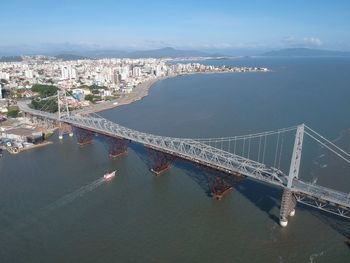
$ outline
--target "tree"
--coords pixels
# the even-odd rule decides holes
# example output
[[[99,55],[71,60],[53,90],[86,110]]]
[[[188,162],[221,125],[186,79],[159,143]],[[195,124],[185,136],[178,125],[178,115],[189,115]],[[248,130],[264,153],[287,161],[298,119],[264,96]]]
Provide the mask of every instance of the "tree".
[[[95,97],[91,94],[89,94],[85,96],[85,100],[91,101],[92,102],[94,98]]]
[[[55,98],[50,98],[43,100],[35,98],[36,99],[33,99],[31,103],[31,107],[37,110],[45,111],[47,112],[54,113],[58,111],[58,106],[57,99]]]
[[[91,92],[93,93],[91,94],[95,94],[95,95],[100,93],[100,91],[98,90],[93,89]]]
[[[49,97],[57,94],[58,89],[57,87],[52,85],[34,84],[31,89],[32,91],[37,92],[39,93],[40,97],[45,98],[45,97]]]
[[[7,116],[13,118],[14,118],[18,117],[19,109],[17,106],[10,106],[8,109]]]

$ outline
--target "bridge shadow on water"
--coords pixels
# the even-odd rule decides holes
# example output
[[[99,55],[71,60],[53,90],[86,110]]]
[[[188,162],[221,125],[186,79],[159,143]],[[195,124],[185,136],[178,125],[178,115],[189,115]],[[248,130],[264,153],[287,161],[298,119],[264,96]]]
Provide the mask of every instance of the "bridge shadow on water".
[[[341,217],[318,209],[298,204],[297,209],[307,210],[309,212],[323,223],[329,226],[334,230],[347,239],[350,240],[350,220],[346,218]]]
[[[275,207],[279,208],[282,195],[282,190],[260,183],[254,181],[246,178],[245,178],[237,184],[233,183],[232,186],[234,191],[237,191],[245,197],[259,209],[267,214],[270,219],[279,224],[279,218],[272,212]],[[214,171],[211,173],[207,171],[203,171],[201,168],[186,161],[180,161],[176,163],[181,169],[185,170],[186,174],[192,179],[203,189],[207,196],[211,198],[213,197],[212,190],[210,187],[210,183],[207,176],[221,176]]]
[[[275,223],[279,223],[279,217],[273,213],[273,208],[278,208],[279,212],[281,197],[282,199],[282,190],[275,187],[273,187],[247,179],[237,186],[237,191],[247,198],[250,201],[258,208],[262,211],[266,213]]]
[[[259,209],[267,214],[270,219],[279,224],[279,217],[273,211],[274,209],[279,211],[282,194],[282,190],[274,187],[245,178],[237,184],[232,184],[233,189],[241,194]],[[214,171],[204,169],[202,167],[188,161],[180,159],[174,159],[173,165],[184,171],[187,176],[200,186],[204,193],[209,198],[213,198],[213,194],[209,180],[210,176],[221,176]],[[345,237],[350,239],[350,220],[318,210],[299,204],[298,204],[296,209],[306,210],[323,222]],[[129,146],[137,155],[140,159],[146,163],[149,163],[149,159],[147,154],[147,150],[142,145],[131,143]]]
[[[245,178],[238,182],[235,180],[229,182],[234,191],[236,190],[251,202],[259,209],[267,214],[270,219],[277,223],[279,222],[279,217],[273,213],[274,208],[279,208],[282,195],[282,190]],[[173,165],[183,170],[194,182],[200,186],[208,198],[213,198],[213,194],[212,183],[213,177],[219,178],[223,174],[209,169],[209,170],[188,161],[176,158],[173,162]],[[129,146],[144,162],[149,163],[147,152],[143,146],[132,143]],[[222,197],[227,199],[227,196]]]

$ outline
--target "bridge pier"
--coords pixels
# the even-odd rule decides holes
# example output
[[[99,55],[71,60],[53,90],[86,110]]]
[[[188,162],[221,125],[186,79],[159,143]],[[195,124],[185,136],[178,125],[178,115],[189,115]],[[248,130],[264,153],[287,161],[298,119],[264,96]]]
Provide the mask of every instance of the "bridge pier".
[[[132,130],[101,118],[81,115],[70,116],[68,105],[65,105],[65,115],[60,110],[60,100],[58,98],[59,114],[57,115],[32,109],[18,102],[19,106],[23,112],[29,112],[25,115],[34,121],[43,118],[51,119],[55,125],[59,127],[59,138],[63,139],[63,134],[68,133],[72,136],[70,123],[84,128],[76,128],[78,144],[83,145],[91,143],[96,130],[109,135],[112,130],[114,136],[125,137],[136,143],[147,145],[152,144],[154,148],[148,148],[151,171],[158,175],[167,170],[173,158],[171,154],[178,158],[209,167],[215,171],[225,174],[229,177],[242,179],[248,177],[264,183],[268,183],[282,187],[283,191],[280,210],[280,226],[287,227],[289,217],[295,215],[296,202],[346,218],[350,219],[350,194],[338,191],[311,183],[305,182],[298,179],[302,150],[304,131],[306,127],[306,134],[350,164],[349,154],[319,134],[303,124],[298,126],[295,138],[290,168],[288,176],[276,168],[267,166],[264,162],[266,139],[268,135],[278,134],[275,153],[275,163],[278,152],[282,153],[282,144],[279,148],[279,133],[290,131],[295,128],[281,129],[277,132],[266,132],[258,134],[259,141],[258,162],[249,159],[251,135],[234,137],[234,153],[223,150],[224,138],[197,140],[183,139],[157,136]],[[210,180],[212,184],[211,189],[212,194],[216,199],[221,199],[223,195],[231,189],[233,185],[228,182],[225,176],[221,178]],[[245,138],[249,138],[248,147],[248,159],[235,153],[236,141],[241,140],[243,139],[243,153],[245,148]],[[126,151],[125,141],[121,143],[117,138],[108,152],[113,156]],[[209,144],[222,141],[220,149]],[[207,181],[199,179],[200,184],[208,188],[209,184],[205,185]],[[259,163],[260,153],[260,146],[262,146],[263,160]],[[16,148],[10,149],[15,152],[19,150]],[[119,142],[122,146],[116,146]],[[167,154],[161,151],[172,153]]]
[[[286,227],[288,224],[288,217],[291,217],[295,215],[295,208],[297,201],[297,200],[293,194],[290,189],[285,188],[283,192],[281,203],[280,212],[280,224],[282,227]]]
[[[209,185],[210,183],[210,188],[213,199],[214,198],[217,200],[221,200],[225,194],[226,194],[232,190],[234,186],[227,181],[222,178],[220,178],[213,176],[214,177],[209,176],[208,179]]]
[[[63,139],[63,135],[65,134],[69,134],[70,137],[74,136],[73,135],[72,126],[66,123],[60,122],[59,123],[59,139],[61,140]]]
[[[158,176],[169,169],[173,158],[171,155],[161,152],[151,148],[147,148],[148,150],[149,159],[150,171],[154,173],[157,177]]]
[[[94,133],[88,130],[86,130],[81,128],[75,127],[75,129],[77,140],[78,145],[83,146],[89,144],[91,144],[93,141]]]
[[[233,188],[237,186],[237,185],[246,177],[238,173],[232,174],[228,173],[212,168],[199,164],[198,167],[204,172],[205,176],[207,179],[207,183],[209,190],[208,195],[212,197],[217,200],[221,200],[224,196],[233,190]]]
[[[128,143],[129,145],[129,140],[113,137],[105,136],[105,138],[108,144],[108,149],[109,157],[112,159],[114,159],[122,155],[127,153]]]
[[[211,191],[212,197],[216,199],[216,200],[220,200],[227,194],[245,178],[242,176],[237,176],[218,171],[213,171],[217,174],[213,176],[208,176],[208,181],[209,187]]]

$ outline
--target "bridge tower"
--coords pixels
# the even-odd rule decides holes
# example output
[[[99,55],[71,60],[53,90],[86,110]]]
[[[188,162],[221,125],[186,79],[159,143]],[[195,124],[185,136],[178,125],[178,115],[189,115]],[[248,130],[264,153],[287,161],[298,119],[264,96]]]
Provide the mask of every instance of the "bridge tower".
[[[288,223],[288,216],[295,216],[295,208],[297,201],[295,197],[292,192],[293,180],[298,178],[301,160],[302,149],[304,133],[304,124],[297,126],[296,134],[293,151],[288,178],[287,187],[283,191],[282,199],[281,203],[280,212],[280,224],[282,227],[286,227]]]
[[[63,135],[68,133],[71,138],[73,135],[72,127],[68,124],[61,120],[66,116],[69,116],[70,114],[67,100],[66,91],[58,90],[57,93],[58,113],[59,136],[59,139],[63,139]]]

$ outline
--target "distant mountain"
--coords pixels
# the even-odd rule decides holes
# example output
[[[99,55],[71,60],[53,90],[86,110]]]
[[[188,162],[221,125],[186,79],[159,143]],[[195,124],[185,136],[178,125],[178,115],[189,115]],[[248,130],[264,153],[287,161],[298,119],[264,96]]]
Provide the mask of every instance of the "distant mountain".
[[[18,62],[23,61],[23,58],[20,56],[3,56],[1,57],[0,58],[0,62]]]
[[[288,49],[284,49],[266,52],[260,55],[263,56],[271,56],[296,57],[350,57],[350,52],[339,51],[325,50],[318,49],[300,48],[286,48]]]
[[[83,53],[82,54],[88,57],[93,58],[122,58],[127,57],[128,52],[127,51],[119,50],[90,50]]]
[[[211,54],[204,52],[193,50],[178,50],[171,47],[166,47],[164,48],[151,50],[137,51],[131,52],[127,54],[128,57],[133,58],[160,58],[169,57],[173,58],[188,57],[217,57],[221,55],[215,54]]]
[[[69,52],[70,55],[57,55],[54,57],[63,58],[61,59],[67,58],[67,59],[71,56],[72,59],[80,59],[75,57],[96,58],[94,59],[101,58],[163,58],[168,57],[172,58],[193,57],[221,57],[224,55],[216,54],[212,54],[204,52],[193,50],[179,50],[169,47],[164,48],[151,50],[130,51],[130,52],[118,50],[93,50],[77,52]]]
[[[58,54],[60,55],[55,55],[55,58],[60,59],[65,61],[72,60],[77,60],[88,59],[88,57],[84,56],[77,55],[73,54]]]

